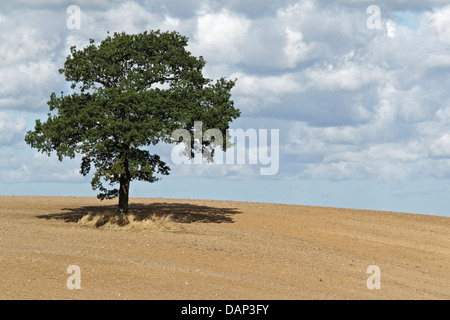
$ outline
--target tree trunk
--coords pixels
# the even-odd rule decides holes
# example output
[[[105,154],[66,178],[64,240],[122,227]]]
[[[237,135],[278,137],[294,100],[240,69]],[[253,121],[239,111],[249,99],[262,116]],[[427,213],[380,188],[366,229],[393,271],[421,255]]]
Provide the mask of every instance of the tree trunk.
[[[130,183],[130,179],[126,176],[128,175],[121,175],[120,179],[119,196],[119,201],[117,215],[119,216],[123,216],[128,214],[129,191]]]
[[[127,153],[124,157],[124,167],[125,171],[122,175],[121,173],[119,180],[120,184],[119,189],[119,201],[117,215],[119,216],[123,216],[127,215],[129,211],[128,207],[129,199],[129,192],[131,177],[131,176],[130,170],[129,172]]]
[[[131,174],[129,168],[128,157],[128,153],[129,147],[127,147],[121,155],[123,159],[124,173],[120,174],[119,181],[120,184],[119,189],[119,199],[117,215],[122,217],[127,215],[129,211],[128,205],[129,201],[129,191],[131,178]]]

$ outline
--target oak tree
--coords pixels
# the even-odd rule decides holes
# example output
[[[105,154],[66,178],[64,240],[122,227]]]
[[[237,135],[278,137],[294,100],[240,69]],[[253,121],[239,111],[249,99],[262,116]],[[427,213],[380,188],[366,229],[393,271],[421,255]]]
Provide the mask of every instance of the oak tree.
[[[162,32],[158,30],[134,34],[118,33],[110,34],[98,45],[91,39],[89,45],[79,50],[73,46],[60,72],[71,85],[72,93],[51,94],[48,103],[50,111],[46,121],[36,120],[34,129],[27,132],[25,140],[28,145],[50,156],[54,151],[61,162],[64,157],[74,158],[77,154],[81,155],[81,173],[85,176],[94,169],[91,187],[99,191],[98,198],[103,200],[119,197],[117,215],[124,215],[128,213],[130,182],[134,180],[153,182],[159,180],[161,175],[169,175],[170,168],[159,155],[151,153],[151,148],[159,143],[173,143],[172,133],[178,129],[185,129],[194,135],[194,121],[202,121],[204,127],[217,129],[226,134],[229,124],[240,115],[231,98],[231,90],[235,84],[235,80],[219,79],[215,81],[204,77],[203,70],[206,62],[202,56],[196,58],[187,50],[188,38],[176,32]],[[211,141],[204,140],[200,146],[193,144],[188,146],[191,157],[196,150],[210,147]]]

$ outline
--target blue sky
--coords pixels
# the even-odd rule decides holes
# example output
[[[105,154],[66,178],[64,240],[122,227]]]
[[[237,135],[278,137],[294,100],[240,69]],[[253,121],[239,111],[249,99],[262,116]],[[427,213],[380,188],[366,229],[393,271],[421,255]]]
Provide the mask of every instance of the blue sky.
[[[405,26],[412,30],[416,30],[420,27],[420,22],[423,16],[423,12],[421,11],[417,12],[409,11],[393,11],[392,13],[393,17],[392,17],[395,22],[400,26]]]
[[[106,30],[136,33],[151,29],[175,30],[189,37],[189,51],[208,60],[204,74],[213,79],[220,77],[238,78],[232,97],[242,114],[231,128],[279,130],[279,170],[275,176],[260,176],[260,165],[175,165],[171,163],[171,146],[163,145],[155,149],[171,167],[173,172],[155,184],[131,183],[131,196],[253,201],[398,211],[450,216],[450,84],[450,1],[357,1],[267,0],[236,1],[175,1],[87,1],[19,0],[0,4],[0,194],[96,196],[90,188],[90,179],[79,174],[79,159],[59,161],[40,154],[28,147],[23,140],[26,131],[32,129],[36,118],[45,119],[48,110],[46,104],[51,92],[67,91],[67,85],[57,71],[62,65],[71,45],[82,47],[92,38],[99,42],[106,36]],[[77,5],[81,11],[80,29],[69,29],[67,7]],[[372,17],[366,10],[371,4],[380,7],[379,28],[367,28],[367,20]]]

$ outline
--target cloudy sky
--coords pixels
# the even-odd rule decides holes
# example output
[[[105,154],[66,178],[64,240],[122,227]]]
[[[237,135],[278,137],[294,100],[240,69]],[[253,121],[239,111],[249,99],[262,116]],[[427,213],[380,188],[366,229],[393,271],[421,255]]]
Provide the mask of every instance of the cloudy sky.
[[[171,156],[172,146],[161,146],[156,150],[172,167],[171,175],[154,184],[132,183],[130,196],[239,200],[399,211],[450,216],[450,46],[450,0],[375,1],[249,0],[212,1],[178,0],[133,1],[101,0],[22,0],[8,1],[0,0],[0,195],[96,195],[90,188],[90,178],[79,175],[79,159],[59,161],[54,157],[49,158],[29,148],[23,141],[26,131],[33,129],[35,118],[45,119],[48,111],[47,101],[52,92],[69,91],[64,79],[57,71],[62,66],[71,46],[84,47],[92,37],[97,43],[106,37],[106,31],[136,33],[152,29],[175,30],[189,37],[189,51],[206,59],[205,75],[212,79],[223,77],[237,80],[232,99],[243,114],[231,127],[246,130],[279,130],[279,170],[273,175],[260,175],[261,164],[173,164]],[[72,4],[81,10],[79,24],[75,18]]]

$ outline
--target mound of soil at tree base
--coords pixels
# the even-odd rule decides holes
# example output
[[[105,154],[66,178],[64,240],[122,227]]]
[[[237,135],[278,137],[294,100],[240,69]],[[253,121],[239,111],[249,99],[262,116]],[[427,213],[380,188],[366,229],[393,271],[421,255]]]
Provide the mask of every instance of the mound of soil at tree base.
[[[81,197],[48,197],[0,196],[0,299],[264,299],[450,299],[450,218],[427,215],[318,207],[254,203],[179,199],[134,198],[130,200],[130,210],[138,221],[144,221],[153,216],[170,224],[168,228],[105,228],[77,222],[88,214],[94,216],[114,212],[118,200],[101,202],[95,198]]]

